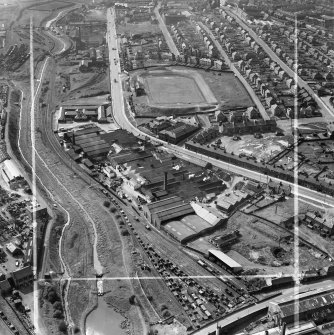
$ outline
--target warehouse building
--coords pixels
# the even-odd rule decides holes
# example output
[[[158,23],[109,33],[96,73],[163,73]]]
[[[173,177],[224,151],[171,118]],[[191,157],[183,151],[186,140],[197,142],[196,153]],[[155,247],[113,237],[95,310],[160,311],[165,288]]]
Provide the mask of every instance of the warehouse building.
[[[31,266],[27,266],[12,272],[12,278],[16,289],[20,289],[20,288],[32,285],[33,281],[33,272]]]
[[[65,123],[68,121],[75,121],[79,122],[86,121],[96,121],[100,123],[104,123],[108,122],[107,119],[107,114],[108,104],[104,105],[99,105],[101,106],[93,105],[64,105],[60,107],[59,112],[60,116],[58,120],[59,123]]]
[[[7,182],[10,187],[19,179],[21,180],[24,179],[22,175],[18,169],[13,161],[9,159],[8,159],[3,162],[2,171],[2,175],[3,179]]]
[[[31,202],[27,205],[26,210],[27,214],[31,220],[35,219],[33,218],[40,219],[47,216],[48,215],[47,208],[36,201],[37,202]]]
[[[219,265],[222,267],[226,268],[236,273],[240,272],[242,270],[242,266],[231,258],[221,251],[213,249],[212,249],[208,251],[209,257],[209,259],[214,261]]]
[[[213,227],[222,223],[226,221],[226,216],[220,215],[217,213],[215,213],[213,209],[210,209],[204,205],[200,203],[192,202],[191,205],[193,208],[196,214],[197,215],[203,219]]]
[[[170,220],[176,219],[186,215],[194,213],[194,210],[188,202],[184,202],[179,196],[174,196],[169,198],[151,203],[143,206],[144,215],[150,222],[150,223],[159,228],[160,228],[162,224]]]
[[[276,324],[280,324],[284,323],[288,324],[293,323],[296,316],[301,321],[313,320],[314,322],[327,320],[328,321],[334,320],[334,289],[329,289],[324,291],[314,293],[314,291],[307,292],[299,295],[299,299],[295,300],[290,298],[284,298],[278,301],[272,302],[269,303],[269,315],[275,320]]]

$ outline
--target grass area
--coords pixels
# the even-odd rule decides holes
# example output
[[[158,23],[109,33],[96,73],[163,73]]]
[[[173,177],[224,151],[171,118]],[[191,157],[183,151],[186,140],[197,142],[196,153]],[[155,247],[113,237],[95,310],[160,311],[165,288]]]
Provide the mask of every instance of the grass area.
[[[43,11],[52,11],[57,10],[62,8],[67,7],[72,4],[70,2],[60,1],[54,1],[47,3],[34,6],[35,7],[31,7],[32,10]]]
[[[208,85],[218,101],[222,104],[222,109],[228,109],[238,107],[246,107],[253,106],[254,104],[243,85],[241,83],[234,75],[233,73],[227,72],[222,72],[220,76],[215,72],[207,72],[201,69],[200,73]]]
[[[160,25],[149,23],[151,22],[145,22],[136,24],[130,23],[122,24],[117,26],[117,32],[120,34],[137,34],[150,33],[154,34],[159,33],[161,32],[159,26]]]
[[[158,75],[148,76],[145,78],[147,85],[149,93],[149,99],[151,103],[156,104],[163,104],[167,105],[174,104],[191,104],[204,102],[205,100],[201,92],[194,79],[183,76],[163,74],[160,76]]]

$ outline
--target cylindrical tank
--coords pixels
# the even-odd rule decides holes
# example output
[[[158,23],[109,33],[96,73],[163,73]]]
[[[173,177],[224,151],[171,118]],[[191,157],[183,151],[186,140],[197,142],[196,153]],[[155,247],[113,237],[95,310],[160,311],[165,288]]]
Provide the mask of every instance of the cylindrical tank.
[[[97,58],[97,53],[95,48],[90,48],[89,51],[90,59],[92,60],[96,60]]]
[[[99,61],[103,61],[103,58],[102,53],[100,49],[97,49],[96,52],[96,60]]]

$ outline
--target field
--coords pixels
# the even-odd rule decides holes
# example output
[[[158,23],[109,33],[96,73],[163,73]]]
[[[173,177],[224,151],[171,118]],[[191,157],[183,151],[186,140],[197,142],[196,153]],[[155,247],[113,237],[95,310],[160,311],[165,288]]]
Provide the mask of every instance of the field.
[[[146,93],[140,94],[134,99],[135,113],[138,116],[147,116],[156,117],[160,115],[171,115],[175,114],[182,115],[192,114],[202,112],[211,112],[216,110],[218,106],[217,100],[209,87],[199,72],[185,68],[175,68],[170,67],[166,68],[157,68],[148,72],[140,71],[134,72],[132,76],[132,87],[136,86],[139,82]]]
[[[154,104],[162,104],[166,105],[173,104],[188,104],[199,103],[206,102],[201,91],[195,81],[191,78],[175,75],[166,75],[162,76],[154,75],[146,77],[146,81],[149,92],[148,94],[150,102]]]
[[[227,109],[239,107],[246,107],[253,106],[254,104],[247,92],[239,80],[235,77],[233,73],[229,72],[223,72],[219,75],[218,73],[214,72],[206,72],[205,70],[201,70],[200,73],[220,104],[222,109]]]
[[[158,25],[153,24],[149,22],[141,22],[143,23],[138,23],[136,24],[132,23],[128,23],[120,25],[117,26],[117,31],[121,34],[139,34],[150,33],[154,34],[157,33],[161,33],[161,31]]]
[[[41,4],[37,6],[31,7],[32,10],[45,11],[51,11],[63,8],[68,6],[72,4],[70,2],[60,1],[53,1],[45,4]]]

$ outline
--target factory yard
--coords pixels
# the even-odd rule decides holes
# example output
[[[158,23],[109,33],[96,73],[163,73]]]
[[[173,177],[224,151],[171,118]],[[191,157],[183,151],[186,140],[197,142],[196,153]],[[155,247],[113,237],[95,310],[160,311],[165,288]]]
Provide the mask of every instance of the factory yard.
[[[212,146],[217,140],[221,140],[220,147],[225,147],[227,152],[232,153],[238,156],[251,157],[259,161],[268,161],[272,157],[281,152],[285,149],[291,144],[293,140],[293,136],[277,136],[273,133],[262,134],[261,138],[255,138],[254,135],[242,135],[237,139],[233,137],[229,137],[225,136],[219,137],[212,141]]]

